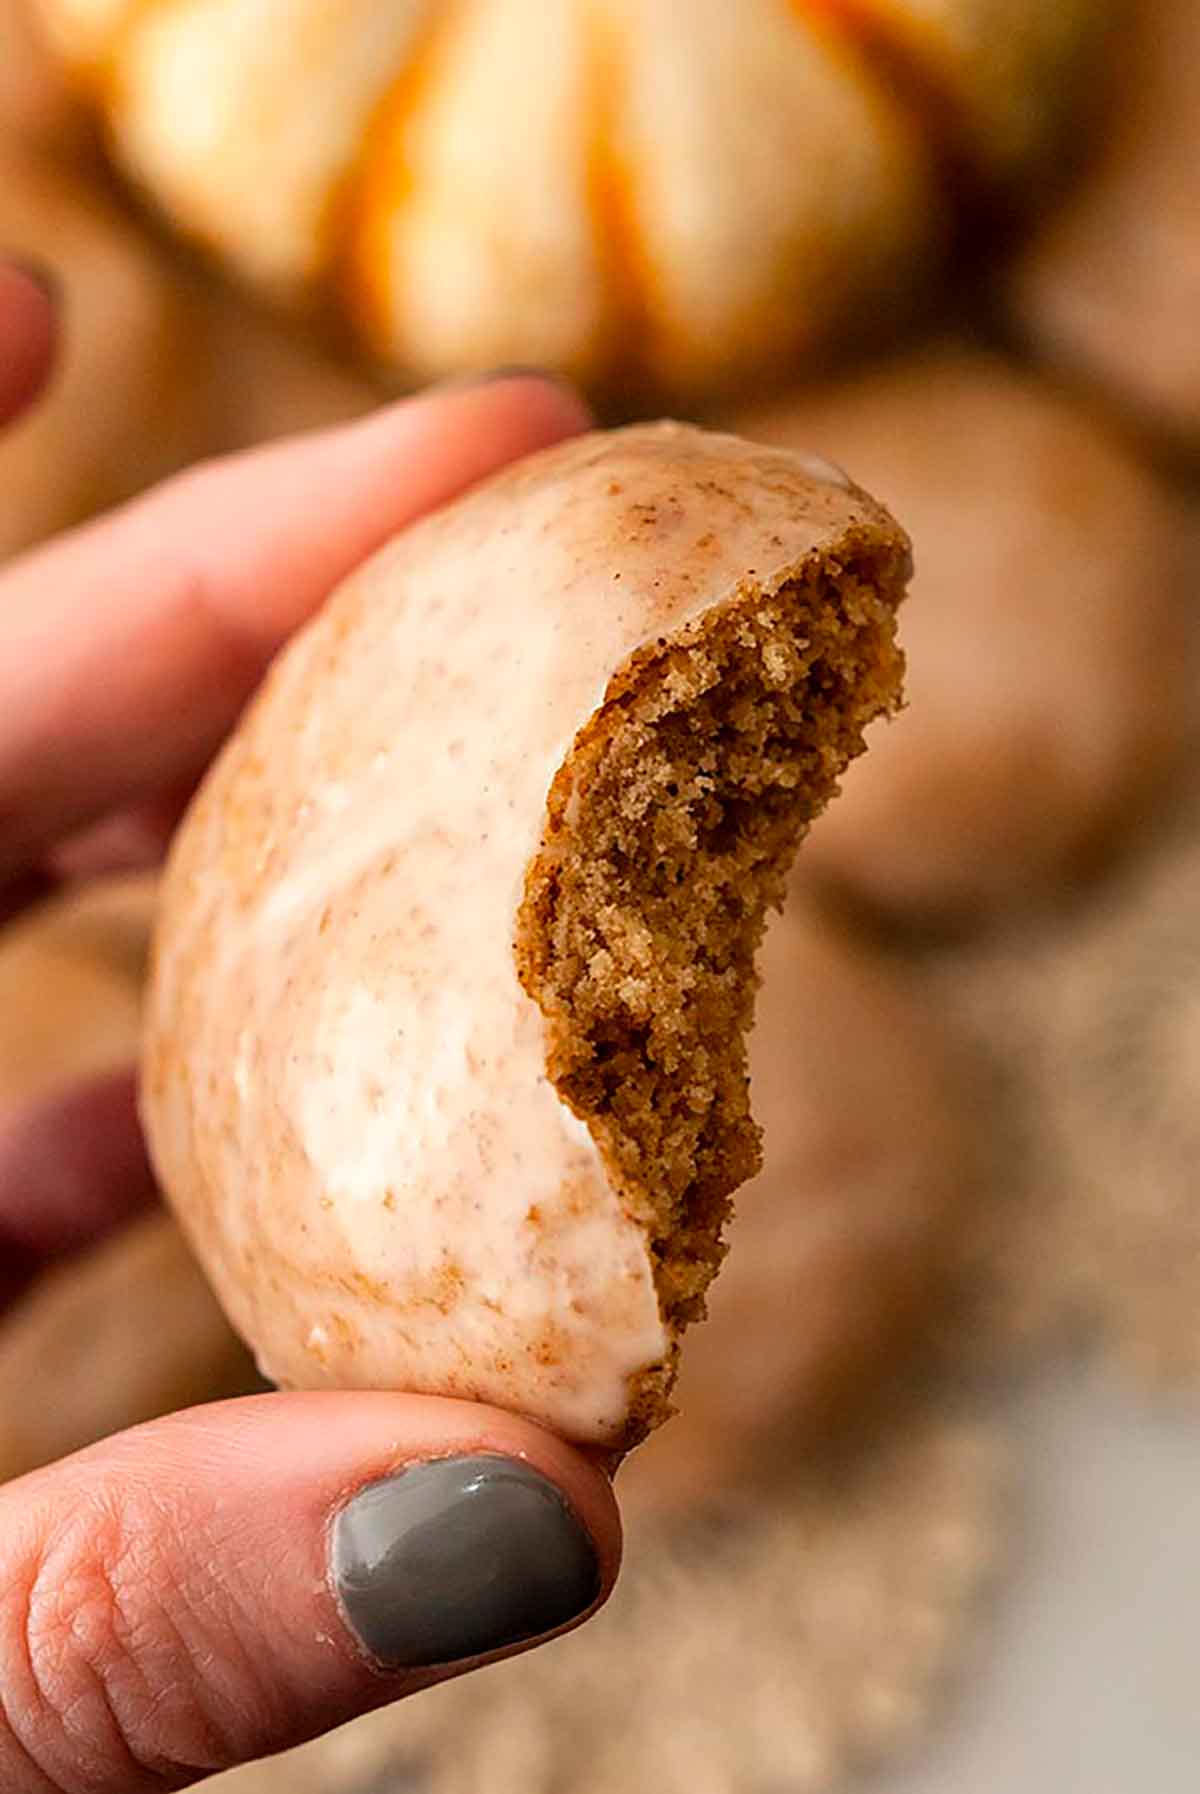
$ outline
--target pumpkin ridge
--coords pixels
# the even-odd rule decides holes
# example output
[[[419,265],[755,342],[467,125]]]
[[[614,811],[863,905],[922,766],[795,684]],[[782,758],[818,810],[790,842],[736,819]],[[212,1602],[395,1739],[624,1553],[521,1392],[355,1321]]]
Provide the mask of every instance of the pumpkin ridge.
[[[841,37],[875,82],[907,120],[915,136],[924,144],[947,211],[962,232],[968,219],[976,219],[975,229],[984,229],[995,220],[998,203],[982,157],[973,142],[964,106],[932,45],[923,44],[920,26],[903,27],[881,11],[874,0],[787,0],[793,12],[811,26],[824,23]]]
[[[150,14],[168,11],[174,0],[123,0],[121,12],[111,27],[107,45],[94,50],[78,60],[70,58],[72,77],[78,91],[110,117],[119,105],[121,66],[137,31]],[[43,4],[34,8],[47,22],[45,29],[52,42],[59,43],[58,32],[47,23],[52,6]]]
[[[324,227],[326,283],[331,300],[339,300],[352,328],[373,352],[384,356],[393,335],[391,294],[388,276],[392,228],[414,192],[415,176],[405,145],[406,132],[431,86],[463,0],[433,0],[402,65],[373,106],[356,154],[338,181],[328,203]]]
[[[619,150],[616,96],[624,74],[626,47],[622,33],[602,0],[590,0],[587,31],[592,67],[585,193],[596,256],[602,282],[605,317],[604,359],[610,364],[622,363],[633,382],[648,378],[648,351],[652,322],[652,256],[639,220],[635,178],[626,156]]]

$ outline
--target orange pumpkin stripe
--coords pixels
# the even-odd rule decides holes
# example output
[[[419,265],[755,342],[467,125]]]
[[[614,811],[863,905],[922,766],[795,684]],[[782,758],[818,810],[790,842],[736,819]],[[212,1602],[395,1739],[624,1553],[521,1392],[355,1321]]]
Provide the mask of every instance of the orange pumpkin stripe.
[[[178,0],[125,0],[124,10],[113,32],[108,50],[93,66],[89,73],[89,85],[93,94],[110,116],[119,110],[122,96],[121,85],[123,63],[138,30],[151,15],[167,13]]]
[[[912,129],[927,148],[948,207],[961,226],[969,218],[986,223],[994,217],[996,202],[983,164],[973,142],[963,102],[934,46],[918,28],[906,28],[893,17],[880,12],[873,0],[787,0],[795,14],[810,25],[826,23],[854,50],[880,87],[908,119]]]
[[[432,0],[402,68],[374,106],[357,154],[329,202],[324,233],[330,294],[368,349],[382,356],[394,332],[390,284],[393,225],[413,194],[415,181],[407,135],[437,72],[446,43],[453,36],[454,12],[460,0]]]
[[[55,46],[71,83],[82,96],[95,106],[107,106],[110,98],[109,83],[111,75],[123,52],[128,35],[136,23],[136,14],[162,0],[125,0],[124,10],[111,30],[109,41],[103,50],[84,56],[72,48],[63,39],[61,47],[57,32],[51,35],[48,28],[35,18],[39,37]]]
[[[656,282],[650,247],[640,219],[634,170],[620,150],[617,105],[627,49],[605,8],[593,6],[589,22],[591,66],[590,125],[585,188],[596,257],[602,283],[607,318],[601,362],[611,377],[619,367],[634,386],[645,379],[655,312],[652,296]]]

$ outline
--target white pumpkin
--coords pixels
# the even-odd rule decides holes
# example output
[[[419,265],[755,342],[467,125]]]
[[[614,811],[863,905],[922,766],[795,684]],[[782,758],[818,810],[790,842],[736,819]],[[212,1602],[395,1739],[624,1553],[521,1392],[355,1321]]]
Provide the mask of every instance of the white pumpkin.
[[[947,117],[984,183],[1017,172],[1053,138],[1065,70],[1089,22],[1108,8],[1101,0],[763,0],[200,0],[37,0],[56,44],[98,96],[120,158],[184,229],[280,297],[335,297],[374,354],[419,376],[517,360],[555,366],[589,379],[704,388],[815,350],[908,302],[938,264],[948,242]]]
[[[10,139],[56,143],[73,142],[79,134],[79,118],[68,87],[38,34],[26,0],[0,0],[0,154],[5,154]]]

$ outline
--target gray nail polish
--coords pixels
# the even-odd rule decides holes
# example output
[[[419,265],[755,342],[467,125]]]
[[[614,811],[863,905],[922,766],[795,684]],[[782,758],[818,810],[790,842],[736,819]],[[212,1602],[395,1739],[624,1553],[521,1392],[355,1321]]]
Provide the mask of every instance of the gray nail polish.
[[[599,1596],[600,1578],[594,1546],[556,1487],[526,1463],[496,1455],[476,1454],[417,1464],[362,1489],[337,1515],[332,1529],[331,1560],[334,1583],[345,1617],[370,1655],[391,1669],[447,1665],[550,1633],[582,1614]]]

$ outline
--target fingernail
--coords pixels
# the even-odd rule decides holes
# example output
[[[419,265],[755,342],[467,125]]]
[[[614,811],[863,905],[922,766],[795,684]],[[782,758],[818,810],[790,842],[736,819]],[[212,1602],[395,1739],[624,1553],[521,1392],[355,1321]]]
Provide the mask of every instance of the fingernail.
[[[508,364],[480,372],[475,378],[479,384],[510,380],[534,379],[573,390],[573,383],[556,371],[540,366],[525,364]]]
[[[553,386],[577,399],[581,396],[577,387],[568,377],[551,369],[532,365],[512,364],[488,369],[472,370],[448,376],[435,382],[427,390],[441,392],[459,390],[508,381],[536,381]]]
[[[332,1577],[345,1618],[367,1652],[383,1666],[394,1669],[450,1665],[550,1634],[583,1614],[600,1595],[600,1569],[592,1542],[555,1485],[522,1461],[476,1453],[418,1464],[364,1488],[336,1515],[331,1540]]]
[[[2,258],[6,265],[38,288],[56,310],[60,307],[63,289],[61,279],[54,270],[40,261],[18,254],[3,254]]]

